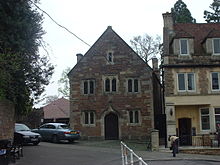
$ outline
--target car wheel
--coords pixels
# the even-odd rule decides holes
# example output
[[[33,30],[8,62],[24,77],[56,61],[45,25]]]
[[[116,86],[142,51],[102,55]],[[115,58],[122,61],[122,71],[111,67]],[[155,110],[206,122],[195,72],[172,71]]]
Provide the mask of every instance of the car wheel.
[[[57,135],[53,135],[52,140],[53,143],[58,143],[59,141]]]
[[[33,145],[38,145],[40,143],[38,142],[34,142]]]

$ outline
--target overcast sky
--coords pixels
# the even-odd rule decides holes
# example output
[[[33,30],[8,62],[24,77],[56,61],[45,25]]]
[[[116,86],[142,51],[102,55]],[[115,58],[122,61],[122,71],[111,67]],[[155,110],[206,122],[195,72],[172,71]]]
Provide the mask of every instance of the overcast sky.
[[[107,26],[112,26],[113,30],[125,40],[130,46],[130,40],[134,36],[146,34],[153,36],[158,35],[162,37],[163,27],[163,22],[162,13],[169,12],[177,0],[113,0],[109,1],[105,0],[41,0],[40,8],[44,10],[55,20],[60,24],[64,26],[91,45],[99,38],[102,33],[106,30]],[[66,31],[58,26],[50,20],[48,16],[44,15],[44,20],[43,27],[46,32],[44,39],[48,45],[47,50],[48,50],[51,62],[55,65],[55,72],[50,84],[46,89],[45,95],[58,95],[58,87],[57,82],[60,77],[63,70],[68,67],[73,67],[76,63],[76,54],[79,53],[85,54],[89,48],[88,46]],[[184,0],[193,17],[196,19],[197,23],[204,23],[203,12],[210,9],[209,7],[213,0]],[[45,54],[44,50],[39,53]]]

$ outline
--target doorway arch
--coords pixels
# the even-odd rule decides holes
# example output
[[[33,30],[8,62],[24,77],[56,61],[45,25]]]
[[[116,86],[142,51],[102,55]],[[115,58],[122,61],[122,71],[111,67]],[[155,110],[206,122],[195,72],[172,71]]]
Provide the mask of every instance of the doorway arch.
[[[110,113],[106,115],[104,119],[104,121],[105,127],[104,125],[105,133],[105,139],[108,140],[118,140],[119,138],[119,133],[118,120],[118,116],[114,113]]]

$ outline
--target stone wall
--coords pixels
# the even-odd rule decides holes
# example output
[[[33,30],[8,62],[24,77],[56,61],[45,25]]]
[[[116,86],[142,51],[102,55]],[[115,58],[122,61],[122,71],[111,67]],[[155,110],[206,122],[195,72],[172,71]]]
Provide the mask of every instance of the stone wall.
[[[12,103],[8,101],[4,100],[5,101],[0,101],[0,140],[5,139],[11,139],[13,138],[14,130],[14,123],[15,125],[14,116],[14,107]]]
[[[154,126],[153,111],[153,94],[152,75],[152,71],[134,51],[117,35],[109,28],[99,39],[86,54],[74,68],[69,75],[70,81],[70,124],[73,128],[81,131],[82,137],[89,138],[98,138],[105,139],[105,116],[111,113],[115,113],[118,117],[119,139],[145,139],[150,136],[150,132]],[[109,93],[104,92],[104,79],[109,76],[115,76],[117,79],[117,92]],[[127,78],[137,78],[140,82],[140,88],[138,93],[127,93]],[[93,79],[95,82],[95,92],[91,95],[83,95],[83,80],[87,79]],[[85,125],[83,123],[83,111],[95,111],[95,124],[91,126]],[[140,123],[134,125],[134,124],[129,123],[129,110],[140,110]],[[106,54],[110,49],[113,53],[114,57],[114,64],[109,64],[106,60]]]

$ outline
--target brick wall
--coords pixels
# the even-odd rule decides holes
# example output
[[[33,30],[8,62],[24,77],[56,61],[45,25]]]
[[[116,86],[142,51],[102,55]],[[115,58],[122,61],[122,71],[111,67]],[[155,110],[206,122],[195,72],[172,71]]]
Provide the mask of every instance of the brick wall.
[[[3,139],[11,139],[13,138],[14,128],[14,122],[15,124],[14,117],[14,107],[12,103],[8,101],[7,101],[3,100],[5,101],[0,101],[0,140]]]
[[[152,75],[152,71],[135,53],[123,40],[110,29],[108,29],[92,47],[75,67],[69,76],[70,82],[70,126],[81,131],[82,137],[89,138],[104,138],[104,121],[105,115],[112,111],[118,116],[119,122],[119,138],[136,139],[146,139],[147,136],[150,136],[150,132],[154,126],[153,115],[153,96]],[[117,84],[118,90],[114,93],[104,93],[104,76],[117,76]],[[95,119],[95,126],[83,126],[82,119],[82,112],[85,110],[91,110],[95,111],[96,118]],[[138,78],[140,81],[140,93],[131,93],[126,92],[126,80],[129,78]],[[91,95],[83,95],[83,89],[82,80],[87,79],[95,79],[95,94]],[[128,114],[129,110],[139,110],[141,115],[140,120],[141,120],[140,124],[134,126],[134,125],[129,124],[129,116]],[[114,64],[108,64],[106,60],[106,53],[109,49],[114,52]]]

